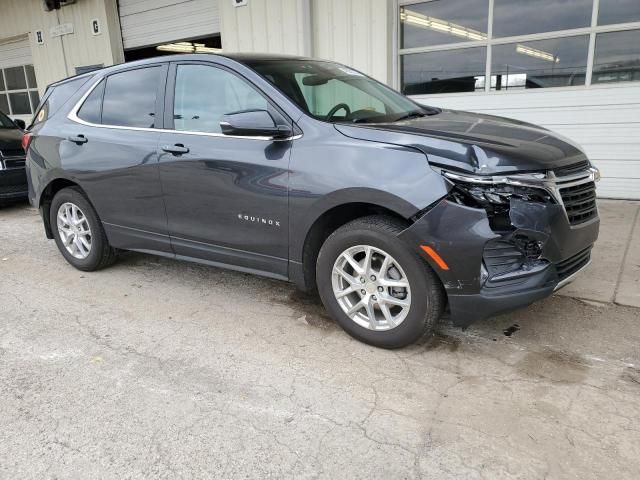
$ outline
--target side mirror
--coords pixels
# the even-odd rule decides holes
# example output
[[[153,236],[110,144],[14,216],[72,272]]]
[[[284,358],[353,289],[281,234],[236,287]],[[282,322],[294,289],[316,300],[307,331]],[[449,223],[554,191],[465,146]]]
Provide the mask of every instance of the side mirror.
[[[26,128],[26,124],[23,120],[19,119],[15,119],[14,122],[20,129],[24,131]]]
[[[222,133],[226,135],[243,136],[251,137],[262,136],[271,137],[275,139],[289,138],[292,134],[292,129],[287,125],[277,125],[269,112],[265,110],[246,110],[223,115],[220,124]]]

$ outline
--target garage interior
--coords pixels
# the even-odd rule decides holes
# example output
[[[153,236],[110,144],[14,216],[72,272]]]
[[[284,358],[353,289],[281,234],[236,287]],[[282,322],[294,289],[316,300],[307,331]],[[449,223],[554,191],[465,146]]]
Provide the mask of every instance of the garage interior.
[[[222,47],[221,42],[219,12],[216,3],[209,0],[142,2],[138,0],[119,0],[118,7],[125,61],[134,61],[156,56],[180,53],[218,53]]]

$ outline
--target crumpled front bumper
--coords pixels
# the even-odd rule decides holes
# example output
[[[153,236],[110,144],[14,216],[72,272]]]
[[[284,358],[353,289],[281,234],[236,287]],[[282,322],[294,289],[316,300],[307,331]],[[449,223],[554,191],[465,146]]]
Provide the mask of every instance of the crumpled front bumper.
[[[598,237],[599,223],[598,217],[577,226],[571,226],[562,205],[536,203],[515,199],[511,200],[509,217],[514,230],[508,233],[499,234],[492,230],[485,210],[465,206],[443,199],[398,236],[412,248],[419,249],[420,244],[431,246],[448,265],[449,270],[443,270],[425,253],[421,253],[440,278],[445,288],[454,325],[465,327],[476,321],[524,306],[551,295],[554,290],[569,280],[589,263],[591,247]],[[539,247],[539,255],[526,257],[521,266],[505,273],[496,273],[487,268],[485,260],[492,255],[517,255],[523,240]]]

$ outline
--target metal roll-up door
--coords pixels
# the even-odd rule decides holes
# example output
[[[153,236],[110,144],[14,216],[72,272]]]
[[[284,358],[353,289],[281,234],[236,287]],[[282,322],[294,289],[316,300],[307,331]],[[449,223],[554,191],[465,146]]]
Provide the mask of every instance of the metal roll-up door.
[[[31,48],[29,44],[28,37],[25,37],[2,43],[0,43],[0,68],[11,67],[32,64]]]
[[[124,49],[132,49],[216,34],[220,32],[220,17],[218,0],[119,0],[119,10]]]

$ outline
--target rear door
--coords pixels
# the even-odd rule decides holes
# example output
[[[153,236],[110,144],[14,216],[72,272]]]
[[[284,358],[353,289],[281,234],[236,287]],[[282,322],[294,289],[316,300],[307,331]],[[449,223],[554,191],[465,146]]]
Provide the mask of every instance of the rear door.
[[[168,227],[175,253],[180,257],[193,257],[286,278],[288,263],[288,169],[292,141],[274,141],[263,138],[223,136],[219,123],[222,115],[242,110],[260,109],[269,111],[277,123],[292,123],[259,89],[237,73],[214,63],[172,63],[169,75],[165,108],[165,127],[173,130],[160,133],[160,170],[168,220]]]
[[[113,246],[135,250],[145,250],[170,253],[171,249],[166,227],[166,219],[159,177],[157,146],[162,119],[163,95],[168,64],[154,64],[114,73],[93,84],[77,111],[71,112],[60,148],[64,170],[72,175],[87,193],[103,222],[110,241]]]

